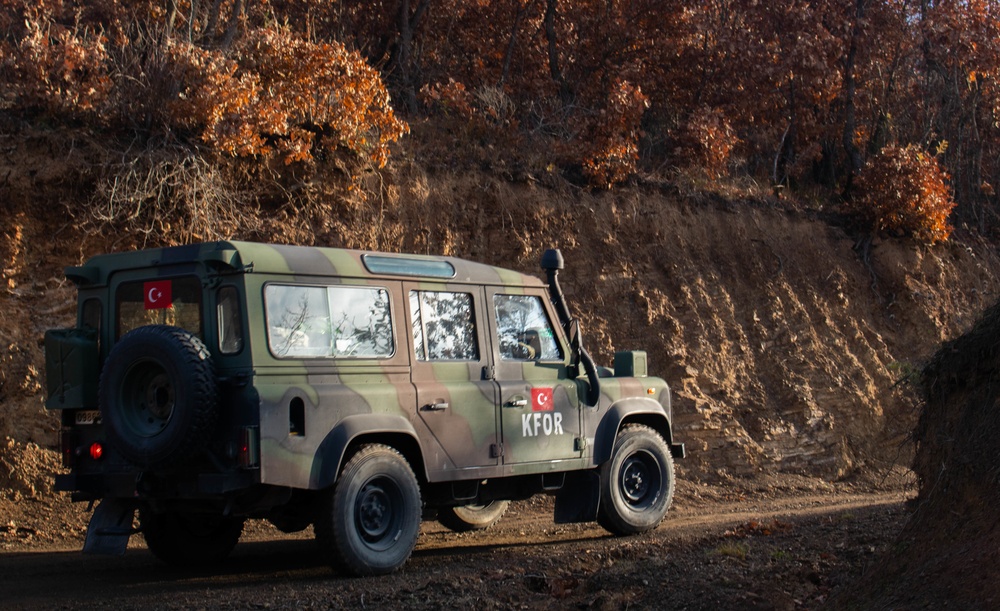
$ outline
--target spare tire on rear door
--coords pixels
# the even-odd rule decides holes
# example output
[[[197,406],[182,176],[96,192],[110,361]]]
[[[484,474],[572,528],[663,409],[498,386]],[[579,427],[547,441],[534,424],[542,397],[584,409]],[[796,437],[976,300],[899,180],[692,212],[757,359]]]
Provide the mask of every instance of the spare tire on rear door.
[[[112,349],[104,366],[99,385],[99,405],[111,444],[130,462],[147,469],[164,468],[181,464],[193,458],[206,446],[218,419],[217,400],[217,387],[209,352],[203,343],[188,331],[175,327],[157,325],[137,328],[123,336]]]

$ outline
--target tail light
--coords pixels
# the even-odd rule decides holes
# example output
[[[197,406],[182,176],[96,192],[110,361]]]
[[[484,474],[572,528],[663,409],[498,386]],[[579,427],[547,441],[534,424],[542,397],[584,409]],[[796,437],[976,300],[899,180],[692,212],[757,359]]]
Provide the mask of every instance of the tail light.
[[[259,466],[259,442],[258,427],[254,426],[241,427],[239,438],[237,456],[239,466],[243,468],[253,468]]]
[[[75,450],[74,435],[71,429],[65,428],[60,430],[60,449],[62,457],[62,463],[63,467],[70,468],[74,467],[76,455]]]
[[[99,442],[93,442],[89,447],[88,452],[91,458],[96,461],[102,458],[104,452],[103,445]]]
[[[96,441],[86,445],[81,441],[76,433],[71,428],[65,428],[60,431],[60,451],[62,458],[62,465],[66,468],[74,468],[80,457],[87,456],[96,461],[100,460],[104,457],[105,449],[102,442]]]

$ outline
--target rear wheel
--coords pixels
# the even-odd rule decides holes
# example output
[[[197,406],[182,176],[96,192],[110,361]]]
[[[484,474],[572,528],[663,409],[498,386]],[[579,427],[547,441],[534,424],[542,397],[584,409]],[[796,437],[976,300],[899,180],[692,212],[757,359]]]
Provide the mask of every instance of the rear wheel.
[[[144,508],[140,513],[140,525],[148,548],[156,557],[170,565],[181,568],[205,567],[217,564],[226,558],[238,542],[243,530],[244,520],[240,518],[210,514],[192,514],[176,512],[155,513]]]
[[[379,444],[371,444],[362,447],[345,465],[335,486],[326,492],[319,515],[315,522],[316,537],[328,562],[337,569],[356,575],[379,575],[394,572],[406,562],[415,546],[421,521],[420,491],[415,475],[406,460],[395,449]]]
[[[674,476],[672,455],[665,441],[655,430],[643,425],[627,425],[621,430],[615,442],[611,459],[601,467],[601,495],[597,521],[601,526],[615,534],[628,535],[647,531],[656,527],[662,520],[671,504],[674,491]]]
[[[473,504],[457,507],[449,507],[441,509],[438,514],[438,521],[444,526],[455,532],[463,532],[490,528],[498,522],[508,509],[509,501],[498,501],[489,501],[485,504]]]

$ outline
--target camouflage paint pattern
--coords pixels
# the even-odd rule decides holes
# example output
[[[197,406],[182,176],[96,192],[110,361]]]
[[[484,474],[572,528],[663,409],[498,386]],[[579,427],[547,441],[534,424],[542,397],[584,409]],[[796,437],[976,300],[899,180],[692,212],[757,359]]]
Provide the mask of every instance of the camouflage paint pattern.
[[[570,379],[572,352],[543,282],[530,275],[455,258],[371,253],[338,249],[269,245],[232,241],[98,256],[66,273],[80,288],[80,319],[86,298],[103,301],[98,344],[102,362],[117,339],[114,291],[125,282],[187,276],[199,277],[203,288],[201,338],[211,350],[221,389],[222,420],[217,448],[223,455],[240,427],[255,427],[259,434],[259,465],[253,479],[258,483],[315,490],[334,484],[348,444],[360,438],[380,439],[388,435],[412,438],[420,456],[409,456],[415,470],[431,483],[592,468],[606,457],[622,419],[641,413],[656,419],[670,444],[669,389],[659,378],[601,378],[601,403],[588,407],[584,400],[589,383],[585,375]],[[392,354],[383,358],[281,358],[269,348],[265,288],[273,284],[323,287],[340,285],[385,289],[392,322]],[[409,294],[415,291],[471,294],[478,350],[475,360],[420,360],[416,357]],[[493,295],[532,295],[541,300],[559,350],[559,360],[501,359]],[[236,287],[243,303],[243,346],[236,354],[222,354],[215,317],[219,287]],[[407,268],[411,264],[413,273],[371,273],[365,263],[365,255],[376,255]],[[412,275],[426,269],[435,271],[430,275]],[[450,266],[454,274],[440,274]]]

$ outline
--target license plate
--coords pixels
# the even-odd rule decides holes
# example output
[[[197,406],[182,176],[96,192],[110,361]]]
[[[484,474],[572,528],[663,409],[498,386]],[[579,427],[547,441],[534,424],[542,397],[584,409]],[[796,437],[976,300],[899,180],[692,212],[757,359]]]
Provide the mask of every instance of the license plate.
[[[100,412],[97,410],[82,410],[75,413],[75,423],[78,425],[88,425],[98,423],[100,422]]]

